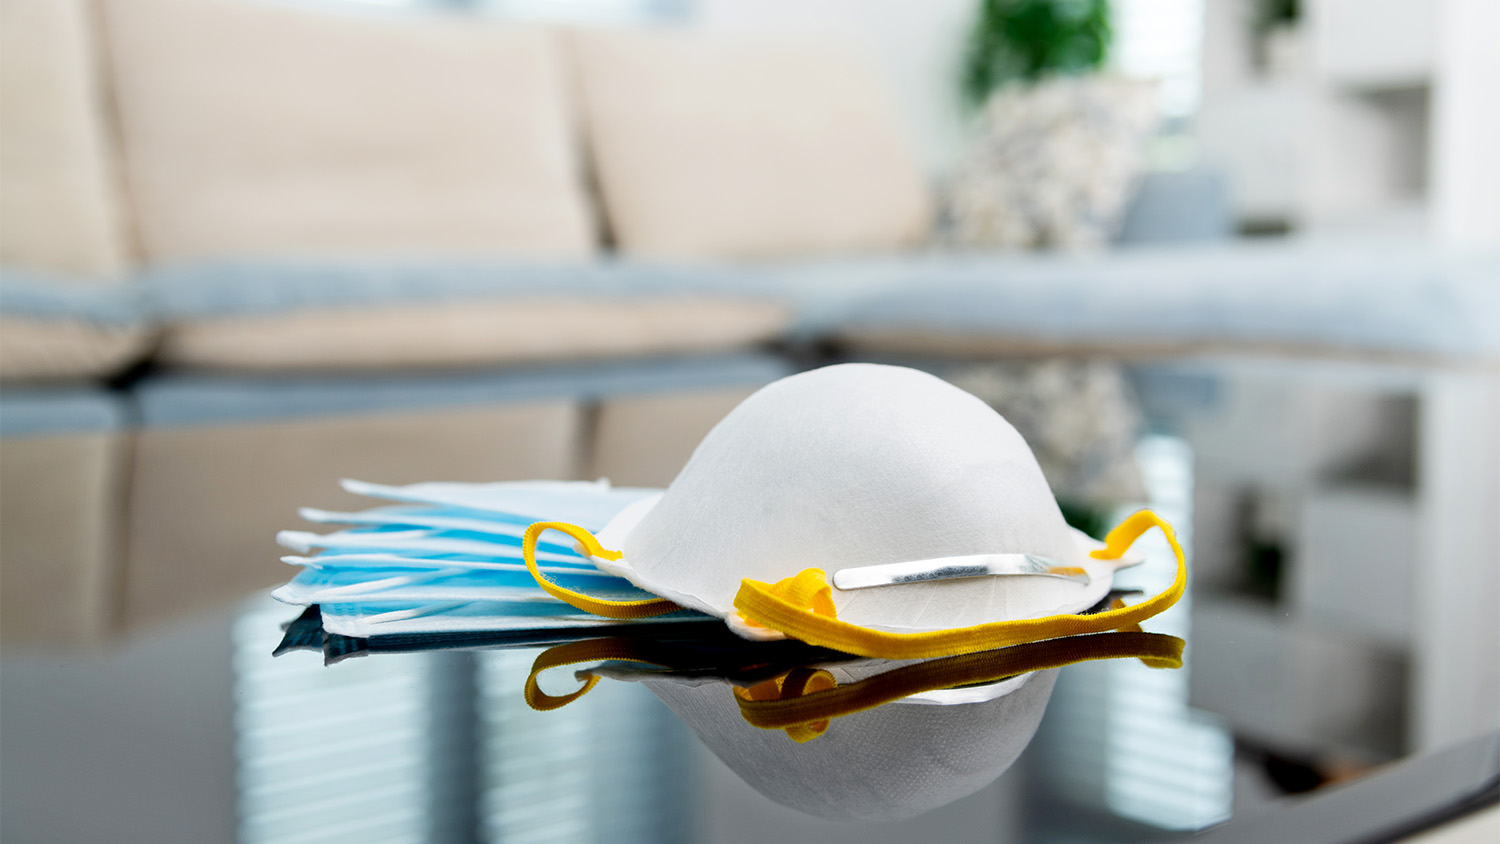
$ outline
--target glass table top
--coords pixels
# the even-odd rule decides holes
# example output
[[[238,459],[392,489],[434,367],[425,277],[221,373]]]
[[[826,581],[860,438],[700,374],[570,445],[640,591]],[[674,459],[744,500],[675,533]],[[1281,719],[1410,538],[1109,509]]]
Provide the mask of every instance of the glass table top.
[[[827,841],[1168,841],[1239,818],[1253,818],[1362,776],[1405,753],[1398,736],[1297,738],[1299,723],[1283,718],[1280,731],[1248,729],[1233,706],[1219,712],[1197,703],[1234,690],[1195,688],[1191,615],[1168,616],[1151,632],[1110,633],[924,662],[861,661],[791,642],[750,646],[714,622],[612,636],[523,644],[476,640],[378,642],[323,637],[315,617],[257,595],[240,606],[165,627],[102,653],[10,654],[0,664],[4,840],[522,842]],[[1269,663],[1249,685],[1275,684],[1282,667]],[[1328,676],[1323,693],[1345,690],[1346,678]],[[1187,663],[1172,668],[1185,638]]]
[[[1396,840],[1396,832],[1481,793],[1493,803],[1496,741],[1414,770],[1405,760],[1439,748],[1421,747],[1411,728],[1412,658],[1398,643],[1351,628],[1307,626],[1265,597],[1190,585],[1181,602],[1135,629],[916,663],[857,659],[788,641],[752,647],[713,621],[503,640],[493,636],[352,639],[324,634],[317,615],[259,594],[87,650],[35,648],[0,652],[0,838],[7,842],[672,842],[1153,842],[1203,834],[1235,841],[1268,840],[1254,826],[1380,785],[1361,805],[1278,832],[1274,840],[1345,841]],[[1187,458],[1169,442],[1145,465],[1152,506],[1192,541]],[[1163,537],[1149,533],[1139,545],[1147,561],[1116,578],[1116,589],[1154,594],[1172,581],[1176,565]]]

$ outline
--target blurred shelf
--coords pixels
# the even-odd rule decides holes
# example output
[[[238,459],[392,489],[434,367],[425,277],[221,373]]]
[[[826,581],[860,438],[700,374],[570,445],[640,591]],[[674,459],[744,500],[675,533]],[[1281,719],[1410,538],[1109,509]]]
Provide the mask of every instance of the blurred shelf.
[[[1317,72],[1322,81],[1331,86],[1352,90],[1370,91],[1408,88],[1428,84],[1434,73],[1438,4],[1419,0],[1317,0],[1310,4]]]

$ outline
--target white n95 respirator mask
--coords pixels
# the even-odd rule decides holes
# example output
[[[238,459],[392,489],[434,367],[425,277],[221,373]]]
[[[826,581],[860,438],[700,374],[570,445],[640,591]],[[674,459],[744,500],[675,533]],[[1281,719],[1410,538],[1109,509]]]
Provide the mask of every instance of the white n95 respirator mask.
[[[1185,560],[1170,528],[1147,510],[1128,518],[1102,543],[1068,527],[1028,446],[1014,428],[983,401],[929,374],[901,367],[847,363],[774,381],[748,398],[707,435],[669,489],[629,505],[595,535],[568,523],[539,522],[527,528],[521,547],[541,588],[578,608],[612,618],[639,618],[686,607],[722,618],[738,635],[753,639],[793,638],[855,654],[892,659],[935,657],[1129,626],[1164,610],[1181,596],[1186,580]],[[659,597],[615,602],[550,583],[534,563],[536,544],[549,529],[570,534],[599,568]],[[1177,578],[1168,590],[1136,605],[1081,616],[1109,593],[1115,571],[1142,559],[1126,552],[1135,539],[1152,526],[1162,528],[1178,558]]]

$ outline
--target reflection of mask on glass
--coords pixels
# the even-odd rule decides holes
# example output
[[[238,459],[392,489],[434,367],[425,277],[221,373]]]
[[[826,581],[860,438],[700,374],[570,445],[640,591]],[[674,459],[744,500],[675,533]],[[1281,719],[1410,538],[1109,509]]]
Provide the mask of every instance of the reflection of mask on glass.
[[[994,651],[902,664],[881,660],[859,660],[798,666],[764,679],[741,674],[732,681],[652,661],[664,658],[626,639],[589,640],[552,648],[538,657],[526,686],[526,700],[539,710],[570,704],[605,676],[641,682],[689,725],[703,742],[746,782],[774,801],[816,816],[850,820],[892,820],[913,816],[964,797],[987,785],[1011,766],[1033,736],[1043,714],[1059,667],[1087,660],[1137,658],[1154,667],[1179,667],[1183,642],[1175,637],[1130,631],[1037,642]],[[550,668],[603,660],[604,666],[577,673],[584,686],[565,696],[542,693],[536,675]]]
[[[692,728],[700,740],[746,783],[775,802],[815,816],[843,820],[894,820],[914,816],[972,794],[995,780],[1014,763],[1037,730],[1055,682],[1056,670],[1037,673],[1008,693],[985,702],[948,706],[889,705],[841,718],[814,740],[797,744],[780,730],[759,729],[744,721],[737,697],[721,686],[689,686],[667,680],[644,680],[645,685]]]

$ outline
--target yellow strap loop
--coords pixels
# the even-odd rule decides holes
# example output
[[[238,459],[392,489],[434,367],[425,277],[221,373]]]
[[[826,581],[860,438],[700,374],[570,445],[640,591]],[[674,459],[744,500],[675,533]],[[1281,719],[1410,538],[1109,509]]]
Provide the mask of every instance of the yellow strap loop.
[[[1008,677],[1095,660],[1137,658],[1152,668],[1181,668],[1184,640],[1169,635],[1135,632],[1117,632],[1035,642],[987,652],[965,654],[901,667],[848,685],[809,690],[805,683],[798,693],[787,693],[785,684],[779,687],[783,693],[772,695],[764,691],[736,689],[735,697],[743,718],[755,728],[791,730],[796,727],[818,727],[818,735],[827,729],[830,719],[869,710],[915,694],[973,684],[992,682]]]
[[[550,711],[567,705],[589,692],[602,678],[590,672],[580,689],[567,695],[558,696],[548,695],[539,688],[538,675],[546,670],[562,666],[611,660],[651,664],[638,656],[635,643],[627,639],[601,638],[569,643],[553,647],[538,655],[525,682],[523,693],[524,699],[531,708],[538,711]]]
[[[820,569],[813,568],[804,570],[798,574],[781,580],[769,587],[769,591],[789,604],[821,616],[836,618],[836,609],[832,599],[832,590],[827,581],[826,573]],[[751,626],[763,626],[752,620],[746,619]]]
[[[803,642],[863,656],[890,659],[921,659],[992,650],[1022,643],[1110,631],[1148,619],[1175,604],[1185,590],[1187,575],[1185,555],[1170,526],[1152,511],[1142,510],[1129,517],[1107,535],[1105,548],[1092,553],[1098,559],[1118,559],[1148,528],[1161,528],[1177,558],[1176,578],[1166,590],[1134,606],[1120,607],[1089,615],[1063,614],[1040,618],[993,622],[959,629],[902,633],[871,629],[842,621],[833,616],[808,612],[807,605],[790,601],[779,586],[745,578],[733,604],[747,622],[774,629]],[[827,578],[820,569],[807,569],[797,576],[799,595],[808,589],[802,578]]]
[[[525,565],[540,587],[549,594],[583,611],[605,617],[619,619],[633,619],[650,617],[672,612],[681,609],[676,603],[658,598],[641,600],[619,601],[595,598],[558,585],[546,579],[540,571],[536,562],[536,547],[540,535],[547,530],[558,530],[578,541],[591,557],[617,561],[622,556],[621,552],[604,549],[590,532],[580,526],[559,522],[538,522],[530,525],[523,534],[522,548]]]
[[[835,689],[837,684],[832,674],[825,670],[799,667],[777,678],[765,681],[748,688],[734,687],[734,695],[742,701],[779,701],[799,698],[803,695]],[[830,719],[815,719],[810,721],[789,724],[782,728],[795,743],[806,743],[822,735],[830,726]]]

